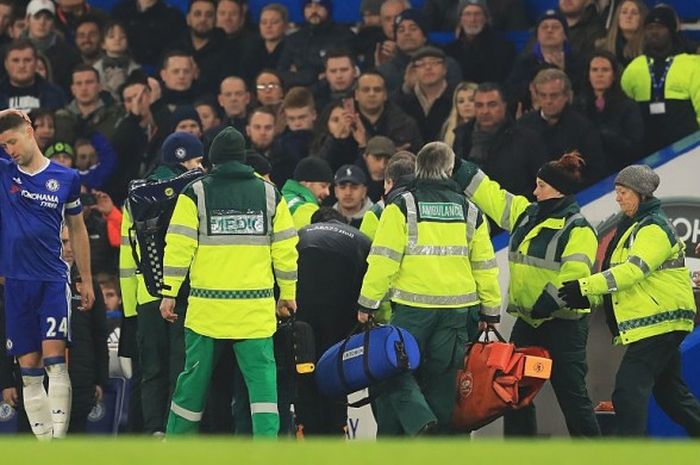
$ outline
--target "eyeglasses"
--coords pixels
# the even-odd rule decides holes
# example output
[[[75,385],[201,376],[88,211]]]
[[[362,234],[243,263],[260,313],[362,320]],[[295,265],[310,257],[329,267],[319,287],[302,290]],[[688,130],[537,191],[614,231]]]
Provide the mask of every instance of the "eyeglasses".
[[[277,89],[281,87],[281,85],[277,83],[266,83],[264,84],[257,84],[256,87],[257,90],[261,91]]]

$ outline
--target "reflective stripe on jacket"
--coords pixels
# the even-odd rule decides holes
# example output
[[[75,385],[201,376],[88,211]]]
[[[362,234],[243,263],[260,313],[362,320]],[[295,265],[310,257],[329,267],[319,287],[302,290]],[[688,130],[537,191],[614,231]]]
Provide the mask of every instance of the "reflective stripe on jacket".
[[[488,231],[488,226],[475,206],[466,201],[452,181],[436,181],[418,180],[383,210],[368,260],[369,267],[364,279],[358,303],[367,309],[377,309],[386,293],[393,302],[415,307],[440,308],[456,308],[480,305],[484,315],[496,316],[500,314],[500,290],[498,282],[498,269]]]
[[[276,328],[274,284],[279,286],[281,299],[294,299],[296,294],[297,266],[297,233],[285,201],[273,185],[256,176],[251,168],[238,162],[231,162],[215,167],[211,174],[193,183],[179,196],[166,237],[164,268],[164,284],[171,287],[162,294],[174,297],[189,271],[191,289],[185,326],[199,334],[215,338],[259,338],[272,336]]]
[[[508,249],[510,277],[508,312],[521,318],[535,328],[548,319],[534,319],[529,316],[535,305],[552,311],[552,318],[577,319],[591,309],[568,309],[558,295],[558,289],[564,282],[590,276],[598,245],[597,237],[592,227],[581,214],[573,196],[564,198],[547,214],[539,219],[539,205],[521,196],[515,196],[501,188],[498,183],[490,179],[472,163],[465,161],[455,174],[455,178],[465,189],[466,196],[502,228],[511,234]]]
[[[636,216],[629,223],[628,227],[616,235],[620,239],[615,243],[611,243],[612,251],[608,250],[609,268],[588,278],[580,280],[582,295],[594,295],[609,294],[619,335],[614,340],[618,344],[628,344],[657,335],[675,331],[693,331],[696,308],[688,269],[685,265],[684,243],[678,239],[675,230],[661,209],[659,199],[653,199],[642,204]]]

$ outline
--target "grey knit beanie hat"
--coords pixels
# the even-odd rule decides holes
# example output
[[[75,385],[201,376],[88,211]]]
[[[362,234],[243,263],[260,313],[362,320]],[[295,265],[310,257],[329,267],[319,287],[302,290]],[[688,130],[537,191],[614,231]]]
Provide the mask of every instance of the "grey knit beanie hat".
[[[624,186],[635,191],[643,197],[649,197],[653,195],[654,191],[658,188],[660,181],[658,174],[652,170],[648,165],[630,165],[620,171],[615,180],[615,184]]]

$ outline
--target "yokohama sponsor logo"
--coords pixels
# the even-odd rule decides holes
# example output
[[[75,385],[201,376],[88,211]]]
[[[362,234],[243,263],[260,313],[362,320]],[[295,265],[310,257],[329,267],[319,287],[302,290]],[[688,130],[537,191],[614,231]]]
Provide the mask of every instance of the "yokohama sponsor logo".
[[[36,193],[30,192],[26,190],[21,190],[21,196],[28,199],[41,201],[55,203],[59,202],[58,196],[52,194]]]

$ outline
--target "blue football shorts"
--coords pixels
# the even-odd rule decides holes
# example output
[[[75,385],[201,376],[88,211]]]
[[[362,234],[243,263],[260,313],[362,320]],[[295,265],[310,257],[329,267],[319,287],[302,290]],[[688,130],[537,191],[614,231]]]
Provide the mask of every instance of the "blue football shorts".
[[[21,280],[6,278],[5,293],[6,345],[9,354],[18,356],[34,352],[41,352],[41,344],[43,340],[63,340],[68,341],[70,337],[70,323],[71,291],[68,282],[38,281]]]

